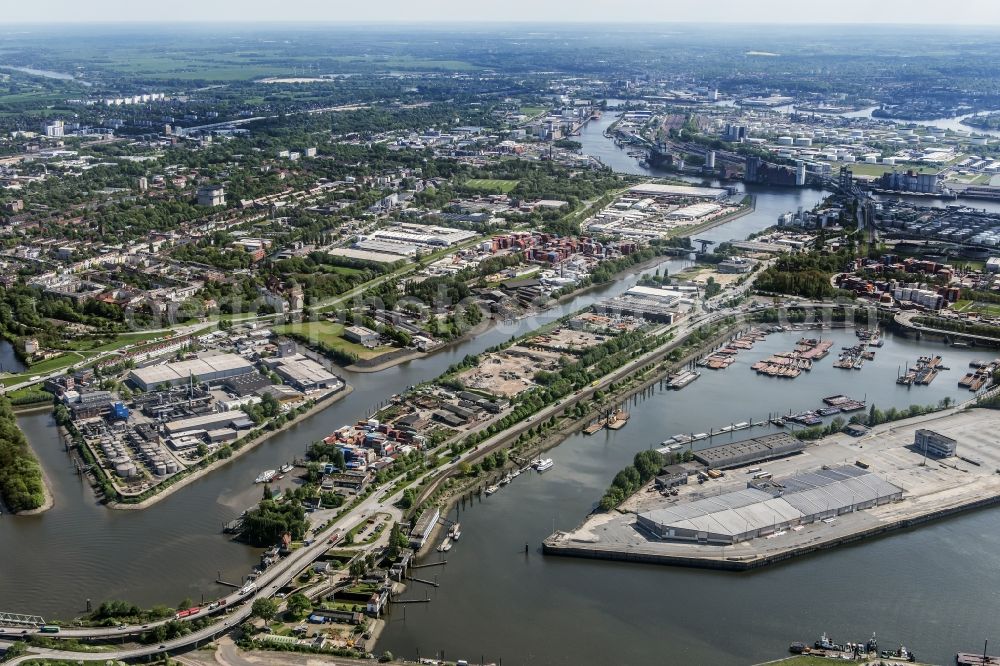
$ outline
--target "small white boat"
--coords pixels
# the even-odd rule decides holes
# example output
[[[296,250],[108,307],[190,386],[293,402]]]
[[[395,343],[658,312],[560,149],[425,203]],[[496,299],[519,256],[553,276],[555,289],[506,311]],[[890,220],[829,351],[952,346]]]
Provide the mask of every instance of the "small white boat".
[[[543,472],[549,469],[554,466],[554,461],[549,458],[545,458],[537,461],[534,465],[537,472]]]
[[[449,531],[449,536],[453,541],[459,539],[461,535],[460,523],[455,522],[451,527]]]
[[[291,471],[292,471],[293,467],[290,463],[286,463],[279,468],[279,472],[282,474],[285,474]]]
[[[710,436],[706,433],[698,433],[693,436],[693,441],[697,441],[705,439],[709,437]]]
[[[495,485],[490,485],[492,486],[488,486],[485,490],[485,494],[487,495],[491,495],[493,494],[499,490],[499,486]]]
[[[449,552],[452,546],[450,537],[448,537],[438,546],[438,552]]]
[[[267,483],[274,479],[277,474],[276,470],[271,469],[261,473],[255,480],[255,483]]]

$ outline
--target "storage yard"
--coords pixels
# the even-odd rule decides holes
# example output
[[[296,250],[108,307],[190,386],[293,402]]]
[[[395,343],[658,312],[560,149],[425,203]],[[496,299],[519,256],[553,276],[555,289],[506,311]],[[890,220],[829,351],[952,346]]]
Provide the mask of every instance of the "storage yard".
[[[961,511],[1000,502],[1000,456],[989,434],[1000,427],[1000,413],[990,410],[973,410],[944,417],[918,419],[906,425],[882,426],[858,440],[841,434],[808,446],[800,453],[763,463],[747,458],[743,466],[720,475],[713,455],[695,457],[710,460],[714,469],[686,462],[688,478],[671,480],[672,490],[659,492],[655,480],[627,500],[616,512],[594,514],[573,531],[553,533],[543,544],[548,554],[738,570],[748,569],[876,535]],[[943,441],[955,440],[955,455],[937,458],[918,433],[929,430]]]
[[[719,220],[742,210],[742,197],[732,201],[725,189],[655,184],[647,184],[634,187],[584,223],[586,227],[591,232],[631,239],[646,239],[667,238],[686,228],[703,225],[714,220]]]

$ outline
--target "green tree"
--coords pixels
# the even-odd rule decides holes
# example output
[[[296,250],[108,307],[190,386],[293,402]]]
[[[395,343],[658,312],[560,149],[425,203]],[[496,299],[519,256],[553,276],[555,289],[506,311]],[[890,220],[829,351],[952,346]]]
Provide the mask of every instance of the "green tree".
[[[289,597],[286,603],[289,610],[295,619],[301,619],[307,615],[312,609],[312,604],[310,600],[305,594],[299,593],[295,593]]]
[[[278,605],[276,601],[268,598],[258,598],[253,603],[251,610],[252,616],[257,617],[267,622],[271,620],[277,615],[278,609]]]

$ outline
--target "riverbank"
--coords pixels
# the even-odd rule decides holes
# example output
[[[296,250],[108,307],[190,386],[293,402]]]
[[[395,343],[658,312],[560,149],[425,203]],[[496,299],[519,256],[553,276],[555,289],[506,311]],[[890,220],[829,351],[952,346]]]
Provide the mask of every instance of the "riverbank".
[[[446,349],[448,345],[446,344],[437,349],[432,352],[427,353],[414,350],[403,349],[388,353],[371,359],[371,363],[362,365],[358,362],[344,367],[345,370],[356,373],[372,373],[382,371],[396,366],[402,363],[426,357],[431,353]],[[386,357],[391,357],[384,360],[379,360]]]
[[[717,480],[679,487],[679,497],[666,499],[643,488],[627,500],[628,509],[592,515],[572,531],[556,531],[542,542],[545,554],[736,571],[750,570],[870,538],[1000,502],[1000,479],[993,470],[1000,469],[1000,458],[987,435],[1000,427],[1000,411],[961,407],[879,426],[859,440],[840,433],[809,445],[804,453],[766,463],[767,472],[777,479],[847,465],[863,458],[864,468],[902,490],[902,498],[861,509],[832,511],[828,517],[796,521],[788,528],[762,530],[755,538],[725,542],[659,540],[637,526],[640,513],[679,506],[707,497],[746,488],[746,476],[738,469]],[[960,442],[957,457],[927,459],[913,443],[917,428],[928,428]]]
[[[152,506],[175,492],[200,479],[216,469],[236,460],[266,441],[298,424],[347,396],[353,391],[353,387],[346,385],[344,389],[322,399],[316,402],[311,408],[274,430],[266,432],[234,451],[230,457],[217,460],[206,467],[190,474],[180,481],[173,484],[143,501],[136,503],[109,502],[106,506],[111,509],[122,510],[140,510]]]
[[[44,513],[51,509],[55,505],[54,496],[52,490],[52,483],[46,470],[39,461],[39,468],[41,469],[42,487],[44,499],[42,505],[34,509],[18,512],[12,515],[21,516],[32,516]],[[35,455],[37,461],[38,456]]]
[[[51,401],[42,403],[42,402],[21,406],[13,406],[12,409],[14,413],[18,416],[44,412],[53,410],[53,406]]]

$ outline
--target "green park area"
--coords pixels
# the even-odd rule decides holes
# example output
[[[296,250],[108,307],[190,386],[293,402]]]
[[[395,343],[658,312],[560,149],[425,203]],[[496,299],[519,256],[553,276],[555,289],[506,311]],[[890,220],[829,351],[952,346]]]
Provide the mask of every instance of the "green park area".
[[[1000,304],[985,303],[971,300],[960,300],[955,302],[952,310],[962,313],[977,313],[988,316],[1000,316]]]
[[[381,346],[371,349],[357,343],[352,342],[342,337],[345,327],[342,323],[327,321],[313,321],[315,322],[295,323],[276,326],[272,329],[277,335],[294,335],[305,338],[311,343],[321,348],[329,348],[350,354],[361,360],[367,360],[381,355],[393,350],[392,346]]]
[[[501,193],[506,194],[512,191],[519,184],[519,180],[491,179],[470,179],[463,184],[468,188],[494,193]]]
[[[140,331],[140,332],[120,334],[108,342],[90,340],[76,341],[67,341],[65,348],[66,352],[31,364],[25,372],[0,377],[0,384],[7,386],[17,384],[38,375],[45,375],[89,359],[100,354],[117,350],[129,346],[171,336],[174,332],[156,331]]]

